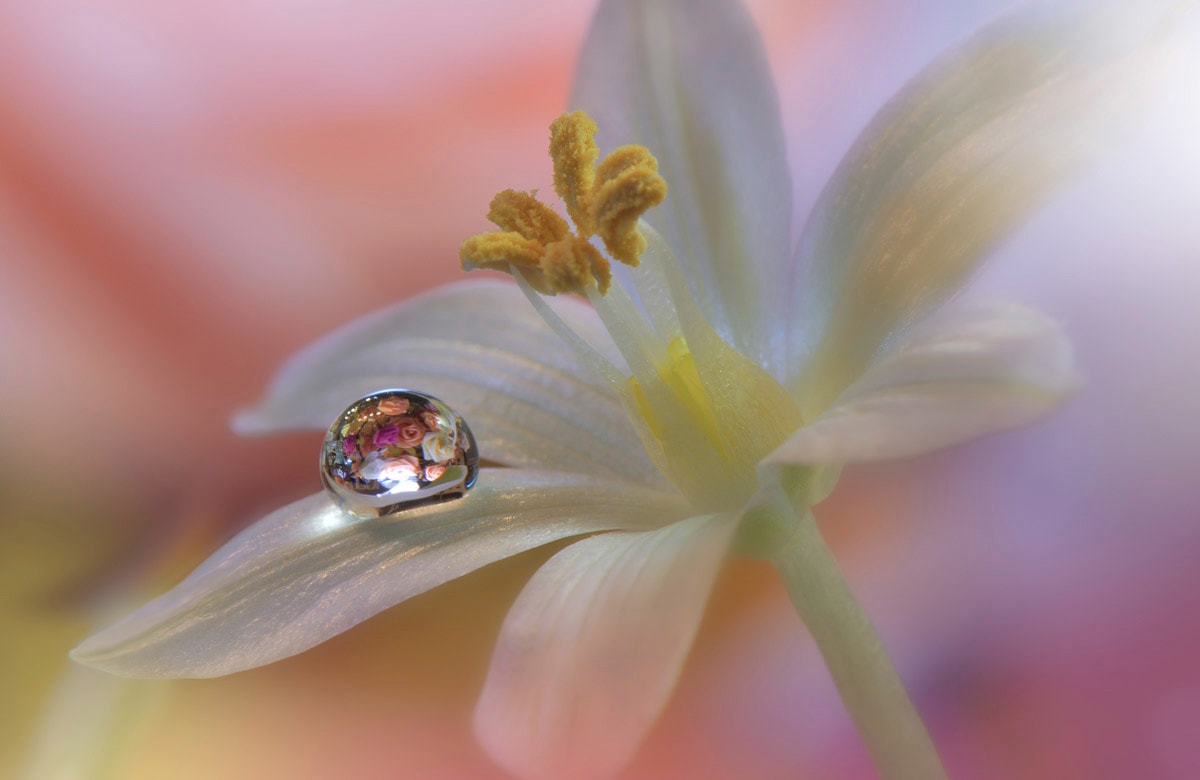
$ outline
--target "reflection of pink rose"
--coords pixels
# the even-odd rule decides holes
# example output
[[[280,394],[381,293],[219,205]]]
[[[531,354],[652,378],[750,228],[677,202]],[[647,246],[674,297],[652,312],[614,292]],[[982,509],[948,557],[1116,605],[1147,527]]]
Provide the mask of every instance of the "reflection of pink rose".
[[[418,459],[411,455],[403,455],[396,458],[383,461],[380,471],[380,478],[395,481],[402,481],[415,479],[420,471],[420,465]]]
[[[382,427],[375,432],[373,439],[373,444],[376,449],[382,449],[399,441],[400,433],[400,427],[396,424],[386,426]],[[403,445],[407,447],[412,445]]]
[[[350,457],[354,455],[356,450],[357,440],[353,437],[344,439],[342,447],[344,455]]]
[[[389,397],[379,401],[378,408],[382,413],[389,415],[401,415],[407,413],[410,407],[410,402],[407,398]]]
[[[420,421],[413,417],[403,417],[396,420],[395,424],[389,427],[397,429],[396,438],[394,442],[403,447],[414,447],[420,444],[426,432],[425,428]]]
[[[424,479],[429,482],[435,481],[444,474],[447,468],[446,464],[433,464],[426,467],[424,474]]]
[[[421,414],[421,418],[424,424],[429,431],[437,431],[442,425],[444,421],[441,416],[434,412],[426,411]]]

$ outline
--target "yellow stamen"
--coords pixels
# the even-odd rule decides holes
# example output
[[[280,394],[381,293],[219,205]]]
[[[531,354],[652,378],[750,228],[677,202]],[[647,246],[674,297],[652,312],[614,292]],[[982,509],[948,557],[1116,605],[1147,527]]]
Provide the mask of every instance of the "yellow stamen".
[[[596,124],[584,111],[561,114],[550,126],[551,135],[549,152],[553,163],[555,191],[565,204],[569,215],[582,235],[586,237],[593,233],[590,217],[589,205],[595,180],[595,165],[600,153],[593,137],[598,129]]]
[[[528,282],[537,290],[546,294],[553,294],[554,290],[546,284],[541,271],[543,259],[546,253],[545,247],[538,241],[529,239],[514,231],[494,231],[473,236],[464,241],[460,249],[460,259],[463,270],[484,269],[513,273],[519,268]]]
[[[506,265],[511,264],[526,268],[539,269],[545,249],[540,242],[526,238],[516,232],[507,232],[498,231],[476,235],[466,240],[460,249],[460,257],[465,271],[476,267],[497,270],[507,270]]]
[[[637,267],[647,242],[637,229],[637,221],[646,210],[662,202],[667,188],[653,156],[642,146],[623,146],[606,157],[597,168],[596,123],[584,112],[578,111],[561,115],[551,126],[550,154],[554,169],[554,186],[575,226],[575,234],[561,217],[529,193],[508,189],[493,198],[487,218],[502,230],[470,237],[461,247],[460,256],[464,270],[482,268],[520,274],[540,293],[551,295],[564,292],[584,294],[593,286],[603,295],[609,289],[612,275],[609,260],[588,242],[592,236],[598,236],[613,259]]]
[[[661,203],[666,196],[666,183],[658,174],[657,160],[642,146],[624,146],[616,150],[605,159],[597,171],[599,180],[590,205],[596,232],[602,239],[610,254],[617,260],[634,267],[640,264],[640,255],[646,250],[646,241],[636,227],[638,219],[648,209]]]
[[[601,293],[605,293],[611,281],[611,269],[609,264],[595,247],[580,237],[570,237],[549,245],[545,249],[541,270],[548,286],[556,290],[581,290],[595,283]]]
[[[517,232],[527,239],[533,240],[545,245],[561,240],[570,235],[570,228],[566,221],[547,205],[536,200],[534,194],[508,189],[496,195],[491,202],[487,219],[505,231]]]

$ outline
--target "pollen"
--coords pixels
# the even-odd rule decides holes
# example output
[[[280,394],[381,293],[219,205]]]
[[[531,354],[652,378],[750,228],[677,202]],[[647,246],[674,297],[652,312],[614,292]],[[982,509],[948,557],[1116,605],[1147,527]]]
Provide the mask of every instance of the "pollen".
[[[504,231],[517,232],[525,238],[545,245],[564,239],[571,234],[569,224],[547,205],[537,201],[534,193],[521,192],[509,189],[497,194],[491,202],[487,218]]]
[[[575,230],[549,206],[538,201],[535,194],[508,189],[493,197],[487,217],[500,230],[472,236],[461,245],[460,258],[464,270],[481,268],[519,274],[538,292],[550,295],[566,292],[584,294],[593,287],[603,295],[610,288],[612,273],[609,259],[590,242],[597,236],[612,259],[636,267],[647,244],[637,227],[638,219],[650,208],[663,202],[668,187],[658,172],[657,160],[645,147],[634,145],[619,147],[597,164],[600,155],[595,140],[598,125],[584,112],[578,111],[561,115],[551,124],[550,153],[553,165],[555,191],[564,204]]]
[[[550,125],[551,137],[549,151],[553,164],[555,191],[563,202],[569,215],[579,231],[586,236],[593,233],[590,205],[595,184],[595,166],[600,152],[593,138],[598,130],[596,123],[584,112],[578,111],[561,115]]]

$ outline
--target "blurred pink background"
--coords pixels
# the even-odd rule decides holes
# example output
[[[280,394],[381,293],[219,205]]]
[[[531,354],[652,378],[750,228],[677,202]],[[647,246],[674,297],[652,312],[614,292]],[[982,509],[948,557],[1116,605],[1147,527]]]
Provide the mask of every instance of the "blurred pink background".
[[[256,398],[286,355],[345,320],[457,277],[457,244],[482,228],[488,199],[503,187],[550,187],[545,127],[562,108],[593,3],[338,0],[156,3],[11,0],[0,9],[0,425],[0,618],[1,622],[0,776],[74,778],[501,778],[472,740],[469,717],[504,610],[548,550],[506,561],[402,605],[316,649],[273,666],[211,681],[126,683],[71,667],[64,654],[95,624],[170,585],[228,536],[268,510],[316,489],[316,433],[248,441],[228,433],[230,415]],[[1191,17],[1179,34],[1185,45],[1127,148],[1074,184],[1007,243],[967,294],[1024,300],[1064,322],[1076,343],[1087,386],[1063,412],[1041,425],[910,462],[850,469],[819,517],[928,721],[955,778],[1192,778],[1200,771],[1200,487],[1200,219],[1200,56],[1200,25]],[[624,778],[872,777],[872,769],[807,636],[767,564],[735,560],[723,578],[676,696]],[[915,70],[1006,3],[754,0],[781,91],[800,220],[861,125]]]

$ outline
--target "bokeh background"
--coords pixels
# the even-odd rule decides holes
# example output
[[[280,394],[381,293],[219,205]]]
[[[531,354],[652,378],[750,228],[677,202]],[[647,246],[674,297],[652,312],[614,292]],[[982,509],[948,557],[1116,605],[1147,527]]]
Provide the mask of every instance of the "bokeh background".
[[[548,550],[505,561],[397,607],[314,650],[269,667],[211,681],[126,682],[70,666],[64,653],[93,627],[174,582],[223,540],[268,510],[316,489],[316,432],[256,440],[233,437],[226,421],[256,398],[286,355],[342,322],[457,276],[457,243],[483,227],[488,198],[503,187],[550,187],[545,128],[563,107],[593,2],[391,0],[112,0],[7,0],[0,8],[0,756],[0,775],[27,778],[501,778],[470,736],[470,714],[504,610]],[[1200,226],[1200,36],[1194,15],[1178,31],[1183,45],[1126,144],[1016,232],[966,294],[1024,300],[1062,321],[1073,337],[1087,385],[1064,411],[1043,424],[909,462],[850,469],[819,518],[894,655],[956,778],[1193,778],[1200,772]],[[624,778],[871,778],[872,769],[807,636],[766,564],[735,560],[723,577],[676,696]],[[781,90],[800,222],[839,158],[874,111],[920,66],[1007,5],[1001,2],[752,0]]]

